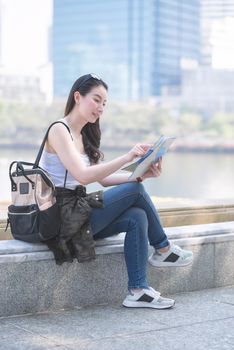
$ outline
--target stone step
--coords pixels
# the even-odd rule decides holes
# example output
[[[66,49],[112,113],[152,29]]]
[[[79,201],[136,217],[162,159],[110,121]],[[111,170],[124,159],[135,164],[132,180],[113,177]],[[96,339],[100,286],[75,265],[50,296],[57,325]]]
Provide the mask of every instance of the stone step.
[[[29,244],[15,240],[7,241],[0,241],[0,279],[1,283],[0,296],[0,316],[15,315],[50,310],[56,310],[67,307],[82,306],[111,302],[120,302],[127,292],[127,278],[123,250],[124,233],[114,237],[98,241],[96,249],[97,257],[93,262],[80,264],[76,261],[72,263],[65,263],[61,266],[56,265],[51,252],[42,244]],[[179,267],[157,269],[149,266],[148,273],[150,285],[165,294],[169,294],[199,290],[230,285],[234,285],[234,269],[233,260],[234,238],[234,221],[229,222],[165,228],[168,238],[181,246],[194,251],[194,260],[193,264],[183,268]]]

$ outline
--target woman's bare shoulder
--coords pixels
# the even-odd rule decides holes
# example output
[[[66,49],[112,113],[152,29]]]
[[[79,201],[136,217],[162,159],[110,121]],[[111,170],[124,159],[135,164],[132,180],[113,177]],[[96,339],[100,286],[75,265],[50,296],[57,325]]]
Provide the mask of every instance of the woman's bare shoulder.
[[[54,137],[63,135],[68,136],[71,138],[70,130],[67,124],[62,120],[58,120],[51,128],[49,132],[49,136],[50,136]]]
[[[72,138],[68,128],[60,122],[53,125],[51,127],[49,131],[47,140],[45,148],[48,151],[54,153],[57,146],[55,145],[62,144],[66,147],[66,144],[69,143]]]

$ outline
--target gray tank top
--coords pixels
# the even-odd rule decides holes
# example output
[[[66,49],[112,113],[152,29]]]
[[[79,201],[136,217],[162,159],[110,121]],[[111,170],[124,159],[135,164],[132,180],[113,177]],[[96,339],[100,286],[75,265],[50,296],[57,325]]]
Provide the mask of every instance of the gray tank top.
[[[44,150],[43,151],[40,162],[40,166],[49,174],[53,181],[56,187],[64,187],[64,178],[65,180],[66,169],[57,155],[57,154],[46,152],[48,151]],[[70,189],[74,189],[79,183],[68,171],[66,183],[66,188]],[[80,154],[81,158],[85,164],[86,166],[90,166],[90,162],[88,156],[85,154]]]

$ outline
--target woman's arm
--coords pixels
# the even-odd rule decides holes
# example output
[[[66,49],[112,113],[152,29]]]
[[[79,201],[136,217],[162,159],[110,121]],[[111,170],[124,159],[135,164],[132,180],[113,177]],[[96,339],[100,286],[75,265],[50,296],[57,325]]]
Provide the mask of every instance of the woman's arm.
[[[116,173],[118,174],[113,174],[108,176],[100,181],[98,182],[104,187],[116,185],[123,183],[130,182],[137,182],[137,180],[131,179],[129,179],[129,175],[130,173],[121,174]],[[161,156],[156,164],[151,164],[151,165],[145,174],[141,177],[141,181],[143,181],[148,178],[157,177],[159,177],[161,175],[162,167],[162,159]]]
[[[100,181],[99,182],[102,186],[106,187],[108,186],[112,186],[128,182],[136,182],[136,180],[130,179],[129,178],[129,174],[131,173],[125,174],[118,173],[116,174],[112,174],[104,178]]]
[[[128,153],[113,160],[105,163],[94,165],[87,167],[82,160],[79,153],[75,147],[74,143],[65,127],[61,124],[55,124],[51,129],[49,133],[48,141],[49,145],[53,150],[57,154],[64,166],[73,177],[79,182],[84,185],[94,182],[99,182],[103,179],[112,174],[118,170],[124,165],[129,162],[131,162],[135,158],[143,155],[151,145],[145,144],[138,144],[133,147]]]

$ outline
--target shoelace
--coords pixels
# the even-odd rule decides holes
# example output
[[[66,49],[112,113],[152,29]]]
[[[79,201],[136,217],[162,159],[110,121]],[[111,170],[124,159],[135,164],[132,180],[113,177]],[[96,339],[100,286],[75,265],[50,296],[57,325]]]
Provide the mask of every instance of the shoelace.
[[[183,261],[184,259],[185,261],[186,257],[182,249],[178,246],[174,245],[173,248],[174,248],[174,252],[178,253],[178,254]]]

